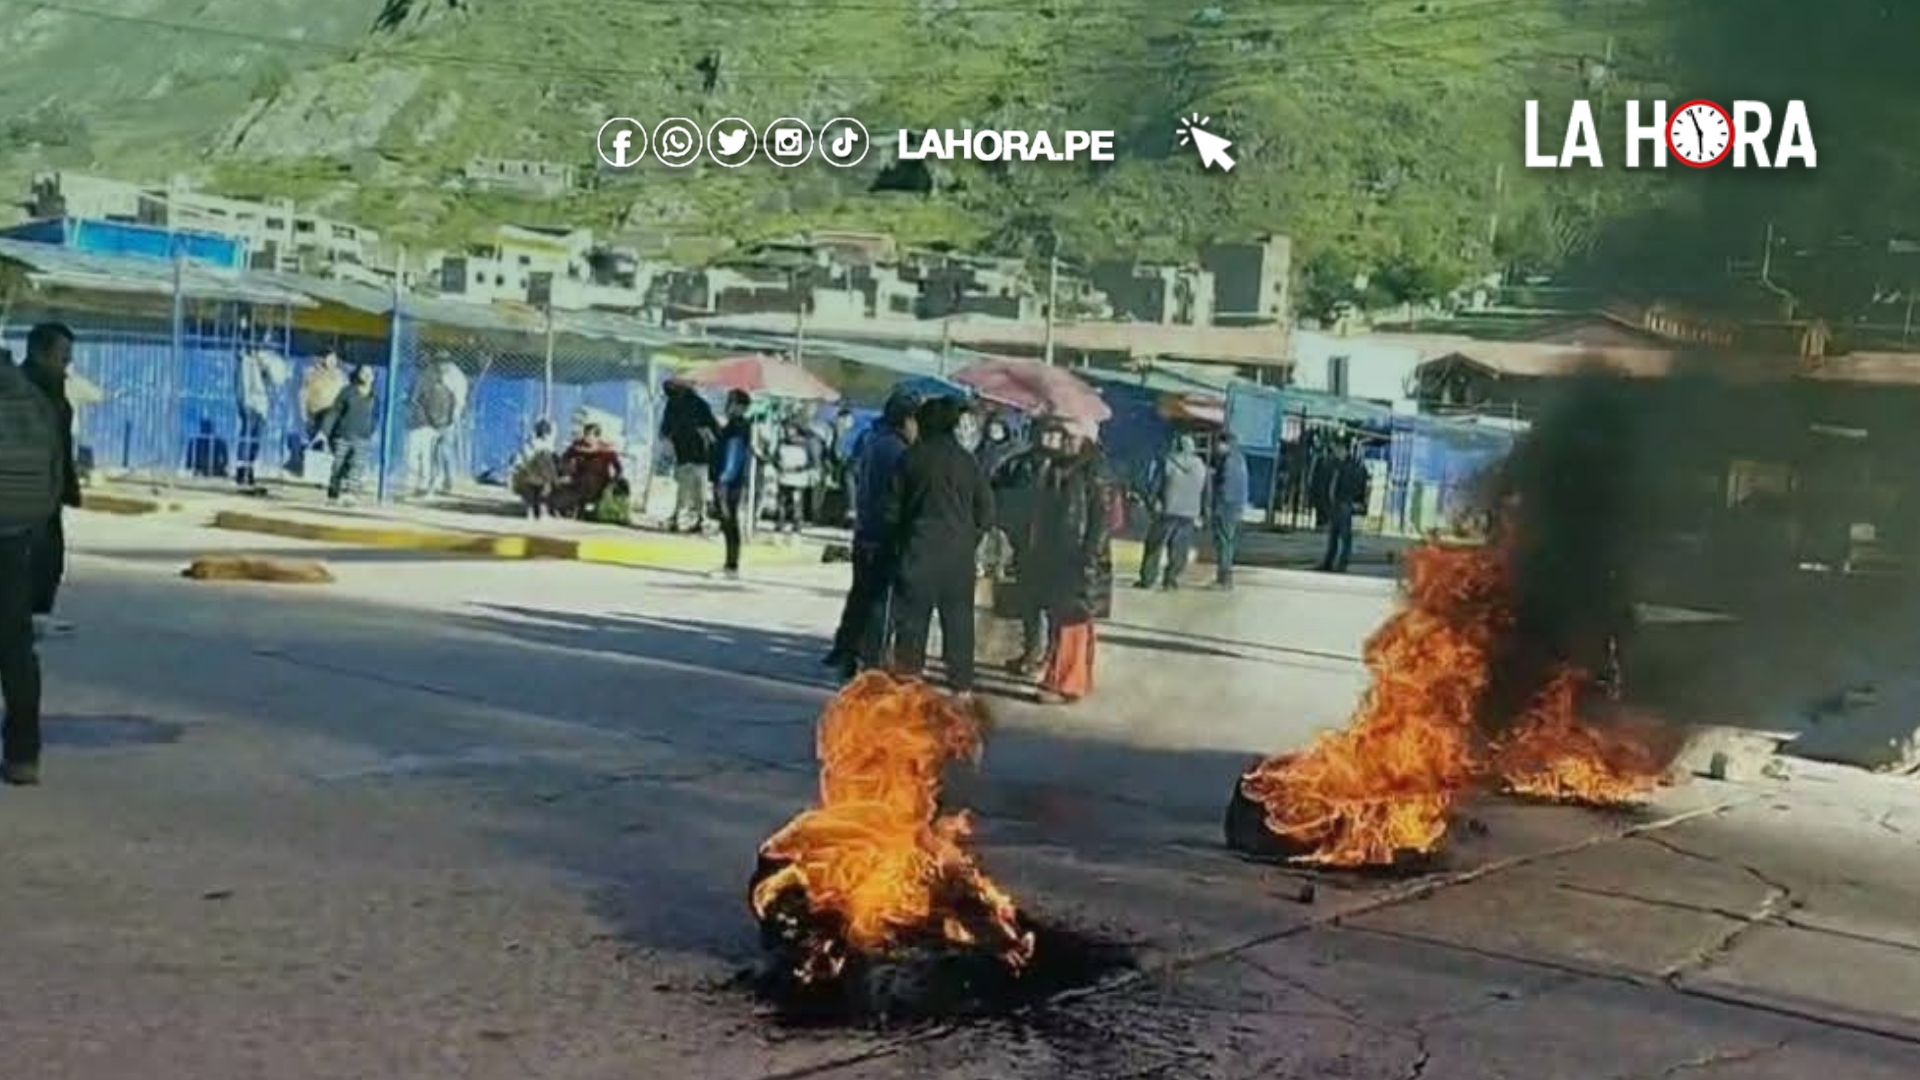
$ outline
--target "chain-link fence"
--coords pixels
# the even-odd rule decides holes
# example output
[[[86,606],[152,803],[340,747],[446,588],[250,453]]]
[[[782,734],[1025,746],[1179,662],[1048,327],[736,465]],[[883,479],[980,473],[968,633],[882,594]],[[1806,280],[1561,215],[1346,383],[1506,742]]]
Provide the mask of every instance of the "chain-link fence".
[[[392,320],[392,378],[387,382],[380,442],[380,489],[387,498],[454,495],[506,497],[513,467],[543,419],[552,425],[551,436],[561,449],[592,426],[620,459],[619,476],[627,482],[635,509],[645,504],[652,473],[660,378],[650,351],[637,342],[585,336],[532,317],[533,326],[475,327],[465,313],[440,304],[403,304]]]
[[[98,305],[53,297],[13,305],[0,332],[0,341],[17,360],[25,358],[31,328],[44,322],[64,325],[75,334],[69,392],[76,410],[76,444],[91,475],[168,486],[198,478],[210,480],[232,476],[245,434],[236,400],[237,363],[243,351],[259,348],[284,356],[293,352],[291,310],[260,305],[198,302],[184,297],[169,313],[164,302],[123,304],[120,311],[101,311]],[[259,443],[276,446],[299,422],[291,400],[274,402]]]
[[[1341,445],[1355,446],[1373,478],[1371,506],[1359,525],[1363,530],[1389,536],[1417,537],[1435,530],[1449,530],[1471,516],[1483,473],[1510,450],[1515,435],[1509,429],[1394,412],[1386,407],[1324,395],[1260,387],[1236,386],[1228,396],[1227,424],[1248,457],[1253,488],[1263,503],[1269,524],[1305,530],[1322,526],[1325,482]]]

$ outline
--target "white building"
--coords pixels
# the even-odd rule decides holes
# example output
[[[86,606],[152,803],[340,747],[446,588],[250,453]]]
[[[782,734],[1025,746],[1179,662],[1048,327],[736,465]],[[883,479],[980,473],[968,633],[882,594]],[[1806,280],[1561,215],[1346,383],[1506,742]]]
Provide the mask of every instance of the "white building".
[[[469,162],[464,171],[464,179],[470,189],[512,192],[547,197],[558,197],[566,195],[578,186],[577,168],[573,165],[543,160],[475,158]]]
[[[1347,336],[1309,330],[1295,330],[1292,335],[1294,363],[1292,383],[1300,388],[1389,405],[1397,412],[1417,412],[1414,382],[1417,370],[1427,355],[1416,345],[1366,334]]]
[[[614,309],[635,311],[642,307],[653,277],[633,253],[601,246],[590,229],[507,225],[497,228],[490,240],[456,253],[442,253],[437,260],[440,293],[483,305],[499,302],[540,304],[543,292],[556,310]]]
[[[64,172],[41,173],[32,181],[27,208],[32,216],[133,222],[160,228],[208,232],[244,241],[252,268],[322,275],[333,265],[371,266],[378,262],[378,233],[351,223],[300,211],[290,199],[261,201],[227,198],[202,192],[179,180],[162,187],[138,185],[110,179]]]

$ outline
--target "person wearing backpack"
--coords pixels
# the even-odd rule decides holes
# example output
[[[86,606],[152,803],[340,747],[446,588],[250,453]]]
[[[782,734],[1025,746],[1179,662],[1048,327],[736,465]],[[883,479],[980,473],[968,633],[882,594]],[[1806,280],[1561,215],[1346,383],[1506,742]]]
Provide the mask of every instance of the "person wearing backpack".
[[[4,722],[0,724],[0,780],[19,786],[39,783],[41,676],[36,647],[34,617],[39,582],[34,572],[37,542],[48,520],[58,513],[71,469],[59,425],[59,412],[25,372],[0,349],[0,700],[4,701]]]

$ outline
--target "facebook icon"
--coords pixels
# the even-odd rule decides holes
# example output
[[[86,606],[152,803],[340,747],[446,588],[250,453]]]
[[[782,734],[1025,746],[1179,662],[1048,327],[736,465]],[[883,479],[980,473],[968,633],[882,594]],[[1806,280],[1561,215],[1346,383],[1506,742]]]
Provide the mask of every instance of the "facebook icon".
[[[636,164],[646,154],[647,130],[637,121],[630,118],[617,117],[606,122],[599,131],[597,139],[597,154],[608,165],[618,169],[628,168]]]

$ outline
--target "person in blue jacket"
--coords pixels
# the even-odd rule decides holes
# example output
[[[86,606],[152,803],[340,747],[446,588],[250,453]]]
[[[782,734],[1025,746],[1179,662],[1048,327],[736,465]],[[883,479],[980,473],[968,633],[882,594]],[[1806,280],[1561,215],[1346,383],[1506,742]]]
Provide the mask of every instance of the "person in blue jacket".
[[[1247,460],[1231,433],[1221,432],[1213,447],[1214,467],[1212,471],[1208,509],[1216,564],[1216,586],[1223,589],[1233,588],[1233,573],[1243,516],[1249,501],[1249,477]]]
[[[751,481],[754,464],[752,427],[747,417],[752,405],[750,394],[736,388],[728,393],[725,405],[725,419],[712,460],[713,479],[721,528],[725,544],[725,561],[722,573],[731,578],[739,575],[742,541],[742,515]]]

